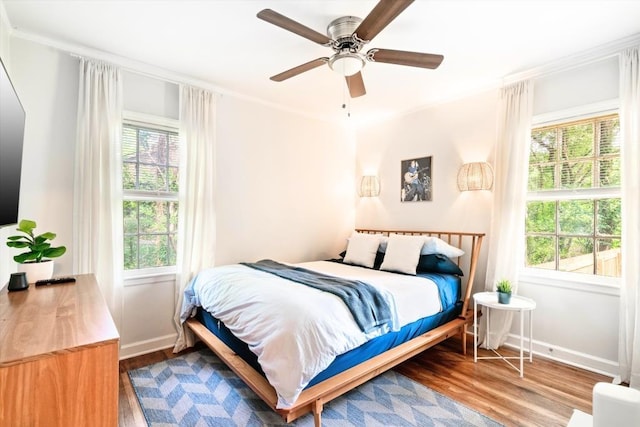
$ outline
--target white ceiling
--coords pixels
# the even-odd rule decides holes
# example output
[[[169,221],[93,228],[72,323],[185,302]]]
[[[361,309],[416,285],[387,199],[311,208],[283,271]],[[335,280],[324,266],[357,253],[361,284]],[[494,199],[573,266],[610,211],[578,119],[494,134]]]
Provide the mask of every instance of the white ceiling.
[[[344,80],[325,65],[280,83],[269,80],[270,76],[319,57],[330,56],[331,50],[256,18],[261,9],[270,8],[322,33],[331,20],[344,15],[367,16],[378,0],[341,1],[317,0],[300,1],[278,0],[223,1],[155,0],[1,0],[16,36],[42,40],[80,52],[95,50],[145,63],[190,79],[204,81],[223,92],[243,95],[329,119],[346,117],[341,107],[346,95]],[[549,63],[592,48],[640,33],[640,0],[535,0],[417,0],[377,36],[364,50],[374,47],[443,54],[445,58],[439,69],[432,70],[378,63],[367,63],[363,72],[367,95],[351,101],[352,117],[362,119],[408,111],[498,85],[503,77]]]

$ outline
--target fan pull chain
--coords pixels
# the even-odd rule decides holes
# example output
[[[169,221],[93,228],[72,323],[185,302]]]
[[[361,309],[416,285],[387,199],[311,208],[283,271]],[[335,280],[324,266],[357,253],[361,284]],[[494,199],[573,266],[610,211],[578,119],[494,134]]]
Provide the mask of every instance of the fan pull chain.
[[[351,114],[351,109],[350,96],[347,96],[347,92],[348,86],[345,79],[343,90],[343,99],[342,108],[346,110],[347,112],[347,117],[350,118]]]

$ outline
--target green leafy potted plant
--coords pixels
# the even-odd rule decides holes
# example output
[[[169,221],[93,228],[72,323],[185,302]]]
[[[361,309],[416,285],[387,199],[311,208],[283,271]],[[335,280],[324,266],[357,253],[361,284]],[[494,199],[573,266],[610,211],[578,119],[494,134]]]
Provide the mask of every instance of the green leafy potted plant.
[[[496,283],[496,287],[498,294],[498,302],[502,304],[509,304],[510,302],[512,291],[512,287],[510,281],[506,279],[502,279]]]
[[[26,272],[28,282],[33,283],[38,280],[51,278],[53,274],[53,262],[51,258],[61,257],[66,251],[66,247],[62,246],[56,247],[52,247],[49,242],[55,238],[56,234],[51,232],[47,232],[37,235],[33,234],[36,227],[36,222],[29,220],[21,220],[16,230],[22,233],[21,235],[14,235],[7,238],[7,246],[20,249],[27,249],[27,251],[13,257],[13,259],[19,263],[19,271]]]

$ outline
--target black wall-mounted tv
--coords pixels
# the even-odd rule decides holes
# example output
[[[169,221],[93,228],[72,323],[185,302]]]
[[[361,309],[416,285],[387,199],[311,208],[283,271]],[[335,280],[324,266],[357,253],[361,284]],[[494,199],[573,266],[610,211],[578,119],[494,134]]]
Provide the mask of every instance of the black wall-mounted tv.
[[[20,189],[25,121],[25,111],[18,97],[4,64],[0,57],[0,227],[17,223],[20,194]]]

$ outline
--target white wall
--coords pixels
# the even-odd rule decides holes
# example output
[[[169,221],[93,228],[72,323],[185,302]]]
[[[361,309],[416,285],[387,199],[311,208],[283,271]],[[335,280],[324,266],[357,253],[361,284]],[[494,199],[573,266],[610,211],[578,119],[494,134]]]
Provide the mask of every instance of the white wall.
[[[537,305],[533,316],[534,352],[570,364],[613,376],[617,373],[617,366],[619,295],[618,290],[573,283],[571,287],[559,282],[552,283],[537,281],[528,278],[519,280],[518,294],[534,299]],[[513,346],[519,345],[519,322],[515,318],[508,341]]]
[[[534,117],[600,102],[618,98],[619,84],[618,61],[617,55],[569,70],[541,77],[535,80],[533,111]]]
[[[293,262],[334,257],[342,250],[340,243],[353,229],[355,196],[354,185],[355,141],[348,129],[228,96],[221,96],[218,105],[217,178],[216,217],[217,241],[216,264],[224,264],[246,260],[256,260],[267,257]]]
[[[19,214],[19,219],[31,219],[37,222],[37,232],[51,231],[58,235],[53,244],[67,246],[67,254],[55,259],[55,275],[71,274],[72,270],[73,249],[72,244],[73,164],[75,141],[78,77],[77,59],[53,49],[20,39],[10,38],[10,59],[12,80],[26,112],[26,116]],[[0,274],[4,283],[8,280],[9,273],[14,272],[17,266],[11,257],[19,252],[6,247],[3,238],[1,250],[3,262]]]
[[[9,60],[10,44],[10,34],[11,30],[10,25],[4,4],[0,4],[0,57],[2,57],[5,64],[5,66],[9,67],[8,58]]]
[[[381,184],[381,192],[379,198],[363,198],[358,201],[356,212],[356,227],[413,230],[460,231],[489,233],[490,216],[493,193],[489,191],[460,192],[457,187],[457,173],[463,163],[478,161],[493,161],[493,149],[496,139],[496,123],[497,89],[462,99],[428,108],[359,130],[357,134],[357,175],[378,173]],[[400,202],[401,176],[400,161],[432,155],[433,201],[409,202]],[[487,249],[485,243],[478,268],[474,288],[481,289],[484,285]]]
[[[131,111],[175,120],[179,120],[179,88],[178,84],[165,81],[128,71],[123,71],[123,109],[126,111]]]

